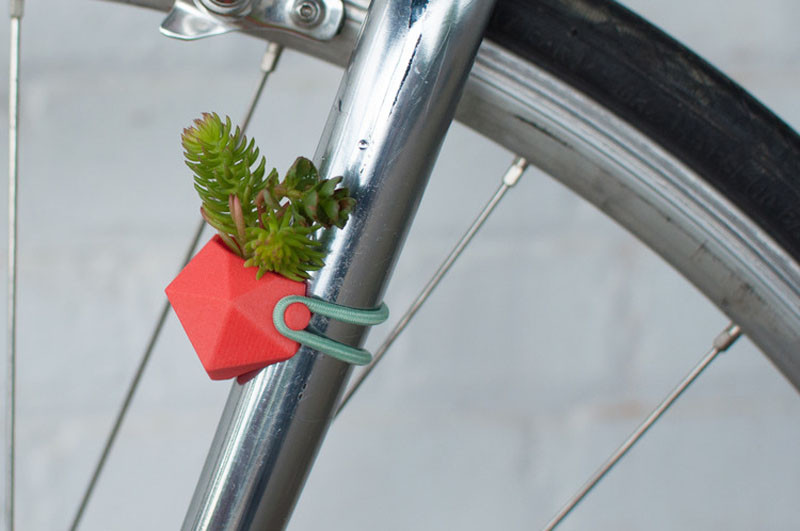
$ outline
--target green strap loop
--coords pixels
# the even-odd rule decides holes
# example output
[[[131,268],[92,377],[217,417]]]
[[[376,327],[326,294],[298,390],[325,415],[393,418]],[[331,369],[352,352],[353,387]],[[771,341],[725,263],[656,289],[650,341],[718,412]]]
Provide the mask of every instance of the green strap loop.
[[[379,324],[383,322],[388,318],[389,312],[388,307],[382,303],[380,307],[373,309],[358,309],[339,305],[319,299],[292,295],[283,298],[276,304],[273,314],[273,320],[276,328],[281,335],[347,363],[358,365],[365,365],[371,362],[372,356],[367,350],[343,344],[327,337],[318,335],[306,330],[293,330],[286,325],[284,317],[286,308],[293,303],[300,303],[304,305],[312,312],[344,323],[368,326]]]

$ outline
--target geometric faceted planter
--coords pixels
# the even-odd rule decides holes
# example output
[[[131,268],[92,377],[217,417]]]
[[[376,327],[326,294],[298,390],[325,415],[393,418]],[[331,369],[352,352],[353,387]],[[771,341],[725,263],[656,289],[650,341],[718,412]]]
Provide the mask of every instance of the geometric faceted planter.
[[[275,273],[267,273],[256,281],[256,268],[244,268],[242,259],[231,252],[218,236],[214,236],[187,265],[165,290],[169,300],[210,378],[216,380],[238,377],[292,357],[298,350],[300,345],[278,333],[273,323],[273,310],[278,301],[288,295],[306,295],[306,283],[293,281]],[[310,312],[304,304],[294,303],[284,313],[286,325],[295,330],[302,330],[309,324]]]

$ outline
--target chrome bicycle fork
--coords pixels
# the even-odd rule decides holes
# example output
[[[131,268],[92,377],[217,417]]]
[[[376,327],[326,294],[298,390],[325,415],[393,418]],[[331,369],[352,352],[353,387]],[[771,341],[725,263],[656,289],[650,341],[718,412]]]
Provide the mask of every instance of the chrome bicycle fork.
[[[325,177],[342,175],[358,202],[345,229],[327,232],[323,239],[330,251],[326,267],[317,274],[309,289],[310,295],[348,306],[368,308],[378,305],[455,109],[493,6],[493,0],[375,0],[369,11],[361,34],[336,96],[314,160]],[[207,529],[243,530],[282,529],[287,523],[330,422],[350,372],[350,366],[304,347],[289,361],[272,366],[244,385],[234,384],[182,529],[186,530]],[[315,317],[310,325],[318,332],[354,346],[362,344],[364,329]]]

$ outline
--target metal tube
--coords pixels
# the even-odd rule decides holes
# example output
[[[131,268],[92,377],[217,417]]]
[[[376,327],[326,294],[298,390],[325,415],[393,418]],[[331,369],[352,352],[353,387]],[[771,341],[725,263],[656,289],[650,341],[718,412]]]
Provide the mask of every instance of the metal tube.
[[[455,108],[493,5],[492,1],[454,0],[405,1],[377,0],[370,8],[362,35],[344,75],[315,158],[323,176],[342,175],[358,202],[345,229],[324,234],[323,240],[331,251],[326,264],[309,287],[310,294],[339,304],[368,308],[379,302]],[[286,525],[329,424],[351,368],[347,365],[305,348],[287,362],[271,366],[245,385],[234,385],[182,529],[217,529],[236,530],[281,529]],[[310,324],[317,332],[353,345],[361,345],[364,333],[361,328],[315,317]]]
[[[7,365],[6,440],[6,468],[5,519],[7,531],[13,531],[15,527],[15,464],[16,410],[16,341],[17,307],[17,225],[19,138],[19,87],[21,28],[21,19],[23,15],[23,0],[10,0],[10,46],[9,69],[9,171],[8,194],[8,277],[7,281],[8,291]]]

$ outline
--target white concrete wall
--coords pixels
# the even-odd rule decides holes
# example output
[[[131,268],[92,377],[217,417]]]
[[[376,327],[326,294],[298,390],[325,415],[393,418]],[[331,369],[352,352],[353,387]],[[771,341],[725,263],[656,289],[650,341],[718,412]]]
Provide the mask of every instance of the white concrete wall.
[[[331,430],[289,529],[529,529],[541,526],[700,356],[727,319],[633,239],[547,177],[530,170],[356,400]],[[241,116],[255,82],[263,44],[237,35],[190,44],[170,41],[158,35],[159,14],[95,2],[29,2],[24,20],[20,248],[18,529],[34,531],[66,528],[163,299],[162,290],[173,276],[197,218],[198,203],[179,150],[178,132],[203,110]],[[576,530],[769,529],[800,529],[800,405],[796,393],[746,341],[722,359],[563,527]],[[175,319],[171,318],[85,521],[84,530],[177,529],[182,519],[230,384],[207,381]],[[722,67],[793,124],[800,127],[800,42],[796,0],[674,0],[670,2],[640,0],[628,2]],[[454,126],[386,300],[397,316],[488,196],[511,156],[466,129]],[[251,129],[272,164],[283,171],[297,154],[312,154],[338,80],[338,70],[287,51]],[[457,185],[467,193],[462,205],[448,205],[447,190]]]

